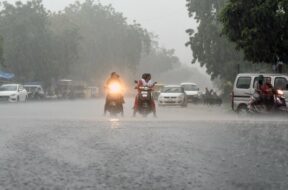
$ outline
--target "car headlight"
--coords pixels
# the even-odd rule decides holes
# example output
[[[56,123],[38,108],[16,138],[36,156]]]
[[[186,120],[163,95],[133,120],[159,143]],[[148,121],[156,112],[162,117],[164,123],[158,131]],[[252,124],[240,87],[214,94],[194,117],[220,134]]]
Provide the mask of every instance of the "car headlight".
[[[13,94],[9,96],[14,97],[18,95],[16,94]]]

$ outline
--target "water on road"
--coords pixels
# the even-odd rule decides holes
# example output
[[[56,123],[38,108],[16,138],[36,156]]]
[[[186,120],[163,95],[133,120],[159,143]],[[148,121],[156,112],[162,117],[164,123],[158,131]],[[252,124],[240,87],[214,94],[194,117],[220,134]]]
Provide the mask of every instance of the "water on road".
[[[32,102],[20,104],[1,104],[0,117],[0,189],[22,189],[26,190],[41,189],[112,189],[141,189],[170,190],[181,189],[205,190],[210,189],[229,190],[248,189],[255,190],[288,189],[288,129],[288,119],[281,117],[240,117],[231,112],[229,107],[212,107],[201,105],[189,105],[188,108],[168,107],[158,108],[158,118],[137,116],[132,118],[132,99],[126,100],[124,117],[103,117],[103,110],[104,100],[88,100],[53,102]]]

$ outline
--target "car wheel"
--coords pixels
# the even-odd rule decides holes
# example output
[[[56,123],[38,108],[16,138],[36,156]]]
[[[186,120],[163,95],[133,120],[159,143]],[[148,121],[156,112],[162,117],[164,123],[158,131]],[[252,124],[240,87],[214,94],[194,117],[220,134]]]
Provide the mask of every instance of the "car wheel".
[[[248,112],[248,107],[245,105],[240,105],[237,109],[237,113],[240,115],[246,115]]]

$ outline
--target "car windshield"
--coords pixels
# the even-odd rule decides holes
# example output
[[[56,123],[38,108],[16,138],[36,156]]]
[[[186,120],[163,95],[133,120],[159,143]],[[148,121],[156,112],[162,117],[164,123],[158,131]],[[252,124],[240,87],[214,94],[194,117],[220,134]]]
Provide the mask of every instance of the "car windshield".
[[[198,91],[198,89],[197,85],[192,85],[186,84],[181,86],[183,87],[185,91]]]
[[[40,89],[40,87],[36,86],[24,86],[25,89],[29,92],[34,92]]]
[[[163,92],[168,93],[181,93],[182,91],[181,87],[164,87]]]
[[[17,86],[15,85],[8,85],[10,86],[6,85],[4,86],[2,86],[0,87],[0,91],[16,91],[17,90]]]

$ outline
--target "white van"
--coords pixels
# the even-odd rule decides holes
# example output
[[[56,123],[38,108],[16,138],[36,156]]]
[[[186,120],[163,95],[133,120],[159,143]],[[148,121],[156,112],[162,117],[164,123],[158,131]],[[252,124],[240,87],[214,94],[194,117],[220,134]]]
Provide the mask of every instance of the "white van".
[[[188,102],[198,102],[200,98],[200,93],[198,85],[196,83],[186,82],[184,83],[179,84],[183,87],[185,92],[187,96]]]
[[[271,83],[275,89],[282,89],[286,98],[286,103],[288,103],[287,101],[288,95],[288,75],[280,74],[257,73],[240,73],[242,74],[238,74],[235,80],[233,88],[233,91],[231,95],[232,97],[232,109],[237,112],[245,111],[247,110],[248,102],[250,97],[255,91],[255,89],[259,75],[263,75],[264,77],[264,83],[267,78],[271,78]]]

